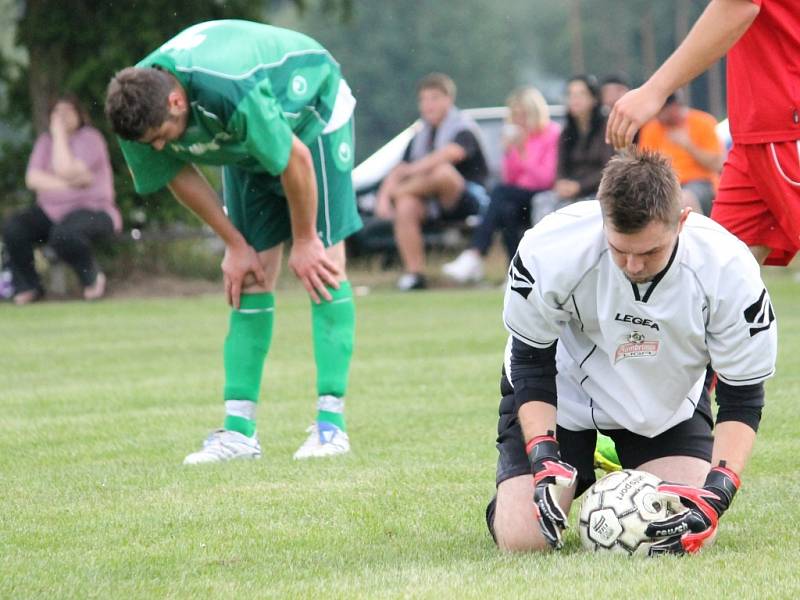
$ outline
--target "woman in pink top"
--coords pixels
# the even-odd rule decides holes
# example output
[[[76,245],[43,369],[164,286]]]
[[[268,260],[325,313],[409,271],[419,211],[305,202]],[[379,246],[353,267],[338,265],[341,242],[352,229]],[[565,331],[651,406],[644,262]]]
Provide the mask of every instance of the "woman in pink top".
[[[12,216],[3,228],[3,236],[12,273],[16,304],[27,304],[42,297],[44,290],[34,267],[34,246],[47,244],[76,272],[84,288],[83,295],[86,300],[98,299],[104,294],[106,278],[98,269],[92,251],[92,243],[110,237],[121,230],[121,217],[114,200],[113,177],[106,143],[100,132],[91,126],[86,112],[74,96],[64,94],[55,103],[51,111],[49,131],[37,138],[26,172],[26,186],[36,194],[36,204]]]
[[[494,233],[501,230],[509,261],[513,256],[525,230],[529,227],[531,220],[529,214],[531,199],[535,192],[551,189],[555,181],[560,127],[550,120],[548,107],[540,92],[531,86],[514,91],[508,99],[509,121],[506,126],[508,133],[504,140],[506,148],[502,165],[502,183],[492,190],[490,205],[484,218],[474,235],[471,246],[453,261],[443,266],[443,273],[459,283],[475,282],[483,278],[483,260],[492,244]]]

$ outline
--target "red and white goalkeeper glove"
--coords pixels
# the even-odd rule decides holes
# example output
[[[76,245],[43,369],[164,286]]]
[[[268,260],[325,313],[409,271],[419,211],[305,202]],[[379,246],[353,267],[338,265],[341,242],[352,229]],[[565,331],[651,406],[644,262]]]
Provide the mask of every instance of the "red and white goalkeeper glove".
[[[723,460],[720,465],[711,469],[702,488],[684,485],[666,483],[658,486],[657,490],[672,509],[681,512],[665,519],[648,524],[646,535],[653,538],[663,540],[651,546],[649,555],[667,553],[679,554],[690,553],[697,553],[714,534],[717,528],[719,519],[728,508],[741,483],[738,475],[726,467]]]
[[[573,485],[577,477],[577,470],[572,466],[560,460],[559,446],[551,430],[545,435],[535,437],[526,444],[526,451],[530,462],[534,480],[534,505],[536,516],[543,534],[549,545],[555,549],[559,549],[562,545],[562,531],[568,527],[567,517],[558,503],[561,491]]]

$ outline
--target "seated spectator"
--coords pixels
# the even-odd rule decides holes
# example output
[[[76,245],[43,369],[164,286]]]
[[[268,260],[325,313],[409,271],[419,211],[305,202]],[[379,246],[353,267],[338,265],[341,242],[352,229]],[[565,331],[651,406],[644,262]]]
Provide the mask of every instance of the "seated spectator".
[[[418,105],[423,125],[408,146],[402,162],[391,171],[379,189],[375,213],[379,218],[392,219],[394,223],[394,233],[404,271],[398,282],[398,288],[405,291],[425,288],[427,283],[424,276],[425,252],[422,225],[433,213],[445,219],[460,219],[479,211],[479,202],[471,187],[482,184],[489,172],[481,146],[478,125],[455,107],[456,88],[454,82],[446,75],[434,73],[422,79],[417,88]]]
[[[579,200],[591,199],[596,195],[603,169],[615,150],[605,142],[606,119],[600,102],[598,85],[595,76],[573,76],[567,83],[567,113],[566,124],[559,140],[557,178],[552,190],[534,195],[532,203],[532,223],[535,224],[548,214]]]
[[[623,96],[626,92],[630,90],[630,85],[627,78],[624,74],[618,73],[606,75],[601,81],[600,86],[600,101],[606,115],[608,114],[616,101]]]
[[[668,97],[663,107],[655,118],[643,126],[640,133],[639,143],[641,147],[658,151],[669,158],[681,184],[683,206],[687,206],[709,217],[718,182],[718,176],[724,161],[724,148],[716,133],[716,121],[713,116],[705,112],[688,107],[684,96],[680,91]]]
[[[35,204],[11,216],[2,231],[12,275],[15,304],[22,305],[37,301],[45,292],[34,266],[34,246],[47,244],[75,271],[83,287],[84,299],[91,300],[103,297],[107,278],[98,269],[92,253],[92,242],[111,237],[115,231],[121,231],[121,217],[114,200],[112,172],[106,143],[99,131],[90,125],[88,115],[74,95],[64,95],[57,100],[51,109],[49,130],[38,137],[28,164],[25,180],[26,186],[37,194]]]
[[[555,180],[560,126],[551,120],[548,107],[540,92],[532,86],[515,91],[507,100],[509,119],[503,141],[505,148],[502,165],[502,182],[492,190],[489,207],[480,225],[475,231],[471,245],[453,261],[442,266],[444,274],[460,283],[475,282],[483,279],[483,259],[489,252],[495,231],[501,231],[507,255],[510,261],[514,254],[525,230],[530,226],[530,203],[534,193],[551,188]]]

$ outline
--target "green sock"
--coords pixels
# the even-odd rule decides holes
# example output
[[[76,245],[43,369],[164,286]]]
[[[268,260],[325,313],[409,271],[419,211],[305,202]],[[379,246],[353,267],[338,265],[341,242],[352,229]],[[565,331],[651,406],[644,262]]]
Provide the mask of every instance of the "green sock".
[[[344,399],[347,389],[350,363],[353,351],[355,332],[355,309],[350,281],[343,281],[338,290],[328,288],[332,296],[331,301],[312,304],[312,329],[315,361],[317,372],[317,388],[319,399],[317,422],[326,422],[335,425],[344,431],[346,427],[343,412]],[[328,402],[321,402],[324,397],[333,397],[341,402],[333,406]]]
[[[272,335],[274,316],[274,295],[270,293],[242,294],[239,309],[231,311],[229,331],[224,344],[224,362],[225,376],[224,397],[226,405],[225,429],[236,431],[248,436],[253,436],[255,432],[255,406],[258,400],[264,361],[267,355]]]

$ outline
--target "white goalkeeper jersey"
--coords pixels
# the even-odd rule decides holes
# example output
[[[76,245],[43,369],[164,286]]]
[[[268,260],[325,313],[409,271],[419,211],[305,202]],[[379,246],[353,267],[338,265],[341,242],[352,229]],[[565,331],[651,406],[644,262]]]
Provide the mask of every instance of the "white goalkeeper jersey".
[[[701,395],[706,366],[710,361],[720,380],[734,386],[760,383],[774,374],[777,346],[776,318],[757,263],[745,245],[713,221],[694,212],[688,216],[669,264],[652,282],[637,285],[630,282],[612,260],[606,240],[598,201],[580,202],[550,215],[525,234],[510,269],[504,304],[504,323],[511,335],[530,346],[545,348],[558,340],[557,363],[558,424],[570,430],[598,429],[625,429],[651,438],[691,417]]]

